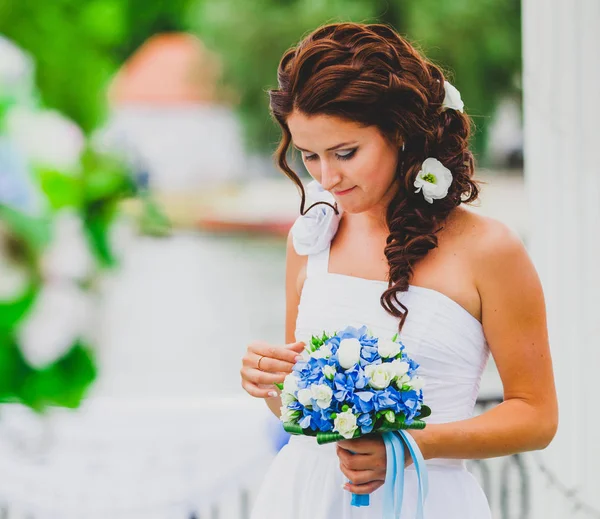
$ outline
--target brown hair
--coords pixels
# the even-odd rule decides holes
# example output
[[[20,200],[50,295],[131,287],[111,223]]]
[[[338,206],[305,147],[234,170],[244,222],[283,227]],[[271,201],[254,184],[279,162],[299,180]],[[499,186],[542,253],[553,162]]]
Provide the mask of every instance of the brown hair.
[[[471,120],[463,113],[452,109],[441,110],[445,95],[444,76],[440,69],[421,55],[412,45],[388,26],[377,24],[340,23],[321,26],[284,54],[278,68],[278,89],[269,91],[271,113],[282,128],[282,138],[276,152],[277,163],[281,169],[298,187],[301,193],[301,214],[305,214],[305,193],[300,179],[288,164],[286,156],[292,138],[286,120],[294,109],[308,115],[321,114],[335,116],[369,126],[375,126],[392,142],[404,141],[404,150],[400,149],[396,174],[398,189],[388,208],[386,217],[389,230],[385,252],[389,267],[389,285],[381,297],[381,304],[387,312],[400,319],[399,330],[403,327],[409,309],[398,300],[398,292],[408,291],[414,265],[438,244],[437,233],[452,210],[460,204],[474,201],[478,196],[478,187],[473,179],[474,159],[468,147]],[[429,205],[421,193],[416,194],[413,184],[424,160],[433,156],[452,172],[453,180],[447,196]]]

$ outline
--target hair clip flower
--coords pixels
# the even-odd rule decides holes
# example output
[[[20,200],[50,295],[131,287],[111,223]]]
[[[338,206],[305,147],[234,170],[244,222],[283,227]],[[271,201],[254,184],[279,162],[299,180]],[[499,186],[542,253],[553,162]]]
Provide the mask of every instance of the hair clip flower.
[[[434,199],[441,199],[446,196],[453,179],[451,171],[442,164],[439,160],[430,157],[423,162],[421,170],[418,173],[414,183],[416,188],[415,193],[422,191],[424,197],[427,202],[432,203]]]

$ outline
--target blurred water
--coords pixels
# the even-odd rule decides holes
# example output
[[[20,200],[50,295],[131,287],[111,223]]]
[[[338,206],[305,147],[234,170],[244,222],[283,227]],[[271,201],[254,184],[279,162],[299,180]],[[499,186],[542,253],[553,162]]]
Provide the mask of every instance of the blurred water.
[[[181,397],[226,396],[241,394],[239,375],[242,357],[249,342],[255,339],[281,343],[284,337],[284,293],[285,243],[283,239],[227,237],[190,233],[175,235],[168,239],[136,238],[127,248],[121,270],[107,282],[103,313],[100,317],[100,379],[93,392],[105,396],[132,397]]]

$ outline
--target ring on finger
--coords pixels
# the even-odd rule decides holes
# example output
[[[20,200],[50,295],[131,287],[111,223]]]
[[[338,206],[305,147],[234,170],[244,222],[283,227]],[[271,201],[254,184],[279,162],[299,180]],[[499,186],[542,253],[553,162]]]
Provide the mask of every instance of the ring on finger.
[[[260,355],[257,365],[257,369],[260,370],[261,370],[260,364],[264,357],[263,355]]]

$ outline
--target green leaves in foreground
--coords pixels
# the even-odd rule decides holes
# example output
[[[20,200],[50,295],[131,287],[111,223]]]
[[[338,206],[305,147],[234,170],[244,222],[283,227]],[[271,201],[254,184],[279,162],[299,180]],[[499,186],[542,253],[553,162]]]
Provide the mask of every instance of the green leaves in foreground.
[[[95,367],[91,350],[80,342],[75,343],[67,353],[51,364],[41,369],[34,368],[29,365],[12,339],[0,344],[0,402],[20,402],[39,412],[43,411],[47,406],[58,406],[70,408],[77,408],[85,395],[85,391],[97,376],[97,371]]]

